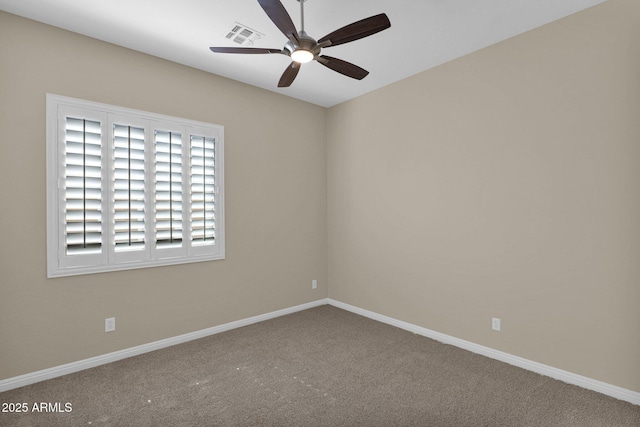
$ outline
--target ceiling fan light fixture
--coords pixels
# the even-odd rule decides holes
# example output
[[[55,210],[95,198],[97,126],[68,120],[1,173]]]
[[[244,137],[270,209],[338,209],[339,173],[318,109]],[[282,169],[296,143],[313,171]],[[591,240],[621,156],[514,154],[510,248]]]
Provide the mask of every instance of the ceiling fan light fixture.
[[[291,59],[296,62],[301,63],[307,63],[313,60],[315,56],[311,51],[303,49],[298,49],[291,53]]]

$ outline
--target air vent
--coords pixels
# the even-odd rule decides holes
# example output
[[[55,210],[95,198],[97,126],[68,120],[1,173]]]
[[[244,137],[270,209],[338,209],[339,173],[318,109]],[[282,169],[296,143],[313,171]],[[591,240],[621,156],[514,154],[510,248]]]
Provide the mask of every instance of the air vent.
[[[233,26],[230,31],[228,31],[225,37],[230,40],[240,45],[246,46],[247,45],[252,45],[259,39],[265,35],[240,23],[236,22]]]

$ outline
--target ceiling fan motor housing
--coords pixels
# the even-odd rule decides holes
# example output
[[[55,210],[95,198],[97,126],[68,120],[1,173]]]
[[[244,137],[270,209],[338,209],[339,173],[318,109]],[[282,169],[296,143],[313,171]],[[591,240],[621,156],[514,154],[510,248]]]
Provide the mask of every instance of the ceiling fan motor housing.
[[[296,50],[305,50],[311,52],[315,57],[320,54],[321,49],[316,40],[309,36],[305,31],[298,32],[297,38],[298,40],[297,45],[290,41],[287,42],[284,47],[284,50],[288,52],[289,56]]]

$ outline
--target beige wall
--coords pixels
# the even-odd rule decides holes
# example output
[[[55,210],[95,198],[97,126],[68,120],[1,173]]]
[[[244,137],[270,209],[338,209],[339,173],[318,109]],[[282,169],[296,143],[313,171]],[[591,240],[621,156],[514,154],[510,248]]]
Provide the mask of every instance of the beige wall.
[[[640,6],[637,0],[614,0],[329,109],[327,126],[328,160],[329,297],[437,331],[635,391],[640,391]],[[502,333],[491,331],[491,317],[502,318]]]
[[[0,379],[51,367],[327,297],[326,262],[326,196],[325,109],[189,68],[0,12],[0,199],[0,368]],[[55,279],[46,279],[45,150],[45,96],[47,92],[225,125],[226,260],[185,265]],[[104,334],[104,318],[116,316],[117,332]],[[311,291],[311,279],[319,280],[319,290]]]

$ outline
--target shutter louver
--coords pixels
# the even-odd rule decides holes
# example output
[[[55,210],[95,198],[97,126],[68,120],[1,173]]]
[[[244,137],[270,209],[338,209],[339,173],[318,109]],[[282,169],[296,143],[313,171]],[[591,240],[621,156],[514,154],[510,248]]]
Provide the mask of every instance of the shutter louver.
[[[145,245],[145,152],[144,129],[136,127],[114,124],[114,145],[113,149],[114,161],[114,175],[113,179],[114,189],[114,216],[113,220],[115,245],[115,251],[122,251],[144,249]]]
[[[65,181],[65,246],[67,255],[93,253],[100,253],[102,246],[102,212],[101,149],[101,122],[77,118],[66,117],[65,124],[65,155],[64,159]]]
[[[191,239],[194,245],[203,244],[209,244],[215,242],[215,140],[210,137],[192,136],[191,141],[190,153],[191,161]]]
[[[157,130],[155,134],[155,174],[156,196],[155,212],[156,220],[156,242],[158,247],[182,246],[182,219],[183,215],[182,194],[182,142],[180,133]]]

